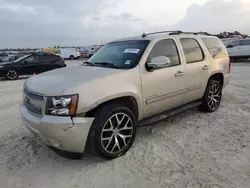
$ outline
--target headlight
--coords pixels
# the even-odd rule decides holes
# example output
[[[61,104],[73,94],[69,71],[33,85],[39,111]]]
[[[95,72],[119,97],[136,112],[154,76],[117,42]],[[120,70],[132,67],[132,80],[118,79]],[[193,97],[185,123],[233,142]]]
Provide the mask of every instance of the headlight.
[[[70,95],[57,97],[49,97],[47,98],[46,113],[48,115],[68,116],[71,116],[76,114],[78,101],[78,94],[74,95]]]

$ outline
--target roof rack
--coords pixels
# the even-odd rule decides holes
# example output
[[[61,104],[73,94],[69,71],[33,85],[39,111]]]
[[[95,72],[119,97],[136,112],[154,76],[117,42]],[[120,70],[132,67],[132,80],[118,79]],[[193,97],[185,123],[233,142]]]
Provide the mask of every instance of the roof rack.
[[[142,34],[142,38],[144,38],[148,36],[149,35],[157,34],[168,33],[170,34],[173,33],[179,34],[183,32],[181,31],[175,30],[177,31],[163,31],[148,33],[144,33]]]
[[[206,32],[185,32],[177,30],[175,31],[160,31],[160,32],[146,33],[148,34],[144,33],[142,34],[142,38],[144,38],[148,36],[149,35],[157,34],[168,33],[170,35],[186,34],[200,35],[199,34],[211,36],[212,35]]]

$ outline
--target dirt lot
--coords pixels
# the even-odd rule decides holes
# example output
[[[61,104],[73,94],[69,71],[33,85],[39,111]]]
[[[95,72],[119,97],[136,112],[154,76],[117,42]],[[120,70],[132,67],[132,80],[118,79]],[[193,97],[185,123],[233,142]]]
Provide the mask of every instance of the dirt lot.
[[[0,187],[7,188],[11,187],[58,188],[86,188],[90,187],[103,188],[119,187],[134,188],[167,188],[236,188],[250,188],[250,66],[245,64],[234,64],[232,68],[232,76],[230,85],[224,91],[224,96],[221,108],[215,113],[210,114],[200,112],[194,109],[172,117],[165,121],[146,127],[138,129],[138,134],[134,145],[126,155],[114,160],[107,161],[91,156],[86,156],[81,160],[70,160],[60,157],[41,143],[39,139],[33,137],[24,127],[20,121],[18,107],[22,97],[22,87],[24,79],[16,81],[6,81],[0,80],[0,168]],[[79,62],[68,62],[74,66]]]

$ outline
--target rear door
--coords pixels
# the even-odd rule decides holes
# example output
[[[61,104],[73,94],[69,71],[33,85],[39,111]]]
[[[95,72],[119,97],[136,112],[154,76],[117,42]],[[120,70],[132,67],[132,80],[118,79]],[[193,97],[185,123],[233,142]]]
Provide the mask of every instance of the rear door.
[[[39,61],[37,66],[38,68],[38,73],[40,73],[48,71],[53,69],[54,67],[53,68],[53,63],[54,59],[53,59],[51,54],[41,54],[43,55],[39,55]]]
[[[21,63],[20,66],[20,74],[25,75],[30,75],[36,73],[38,73],[38,69],[37,64],[39,60],[39,57],[36,55],[32,55],[24,59],[19,63]]]
[[[241,50],[241,46],[240,41],[235,41],[233,42],[228,45],[227,46],[227,50],[230,57],[234,57],[241,56],[242,54]]]
[[[207,85],[207,82],[211,72],[211,68],[210,65],[205,56],[202,47],[201,49],[200,41],[197,40],[199,39],[191,38],[180,38],[180,43],[182,47],[182,53],[185,58],[184,60],[185,62],[185,70],[187,82],[186,88],[189,90],[187,91],[184,99],[185,103],[188,103],[195,100],[201,99],[204,93],[205,89]]]
[[[242,56],[250,56],[250,40],[241,40],[240,43],[241,48],[241,52]]]

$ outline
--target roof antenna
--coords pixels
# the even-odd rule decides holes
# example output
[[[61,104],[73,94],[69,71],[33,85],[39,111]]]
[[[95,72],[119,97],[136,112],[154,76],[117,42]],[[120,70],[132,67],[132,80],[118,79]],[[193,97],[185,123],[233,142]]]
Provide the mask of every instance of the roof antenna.
[[[142,35],[142,38],[145,38],[147,36],[144,32]]]

